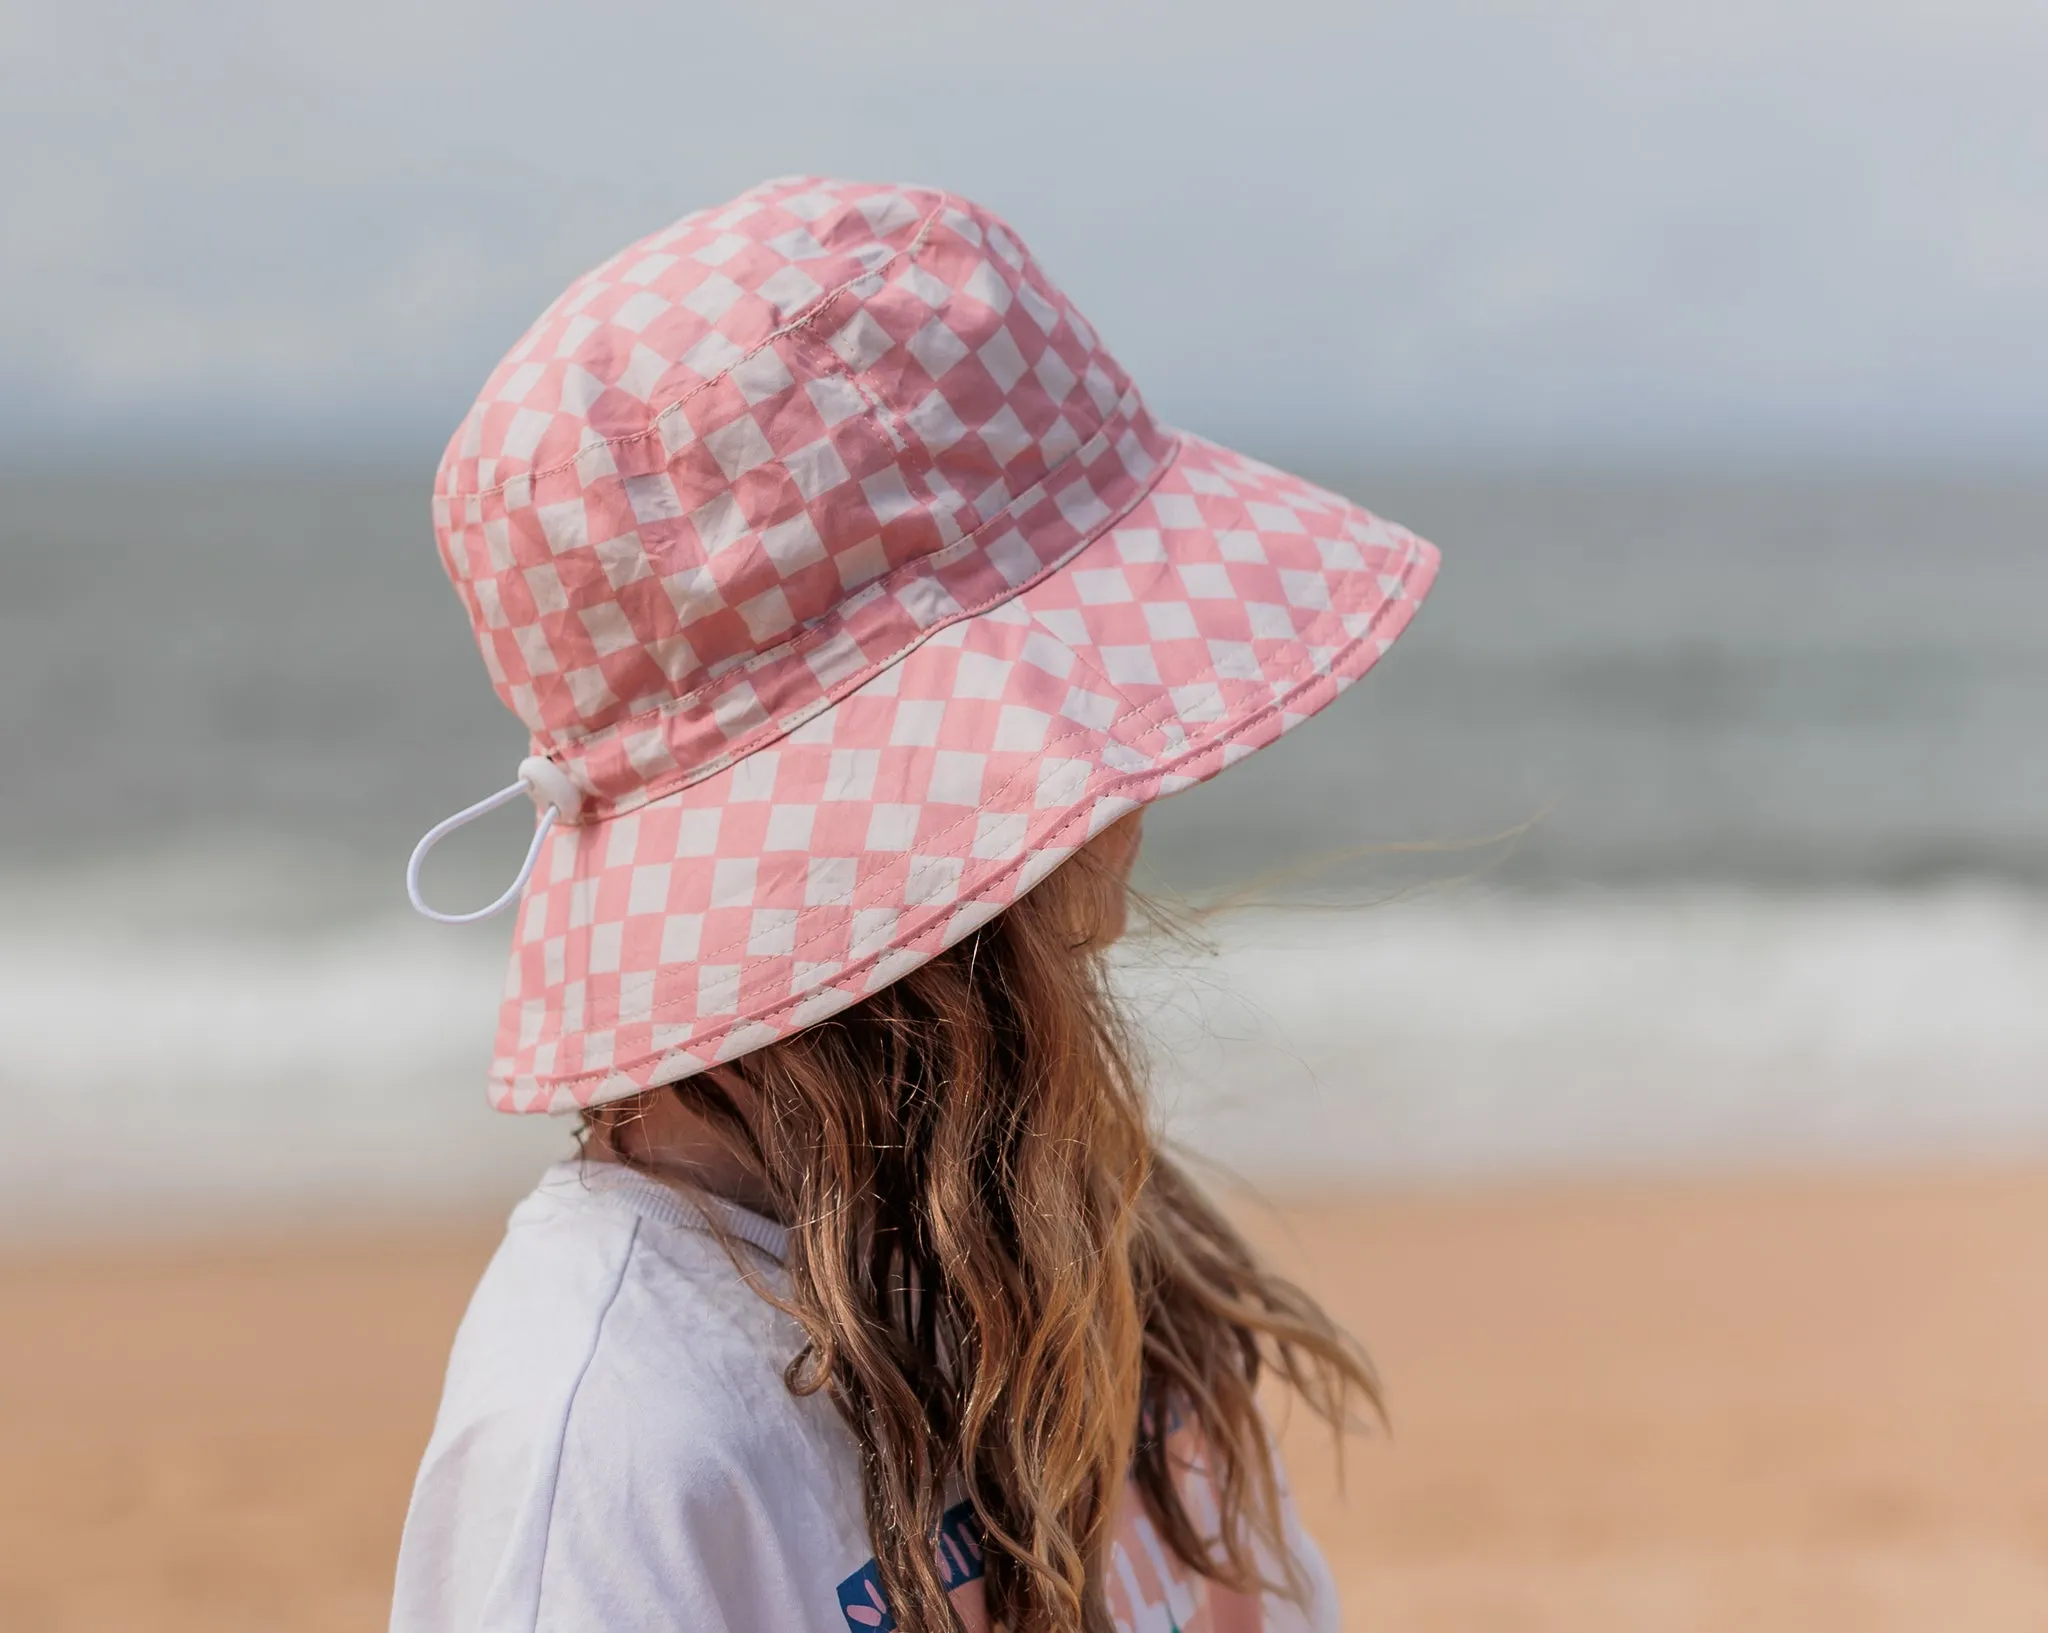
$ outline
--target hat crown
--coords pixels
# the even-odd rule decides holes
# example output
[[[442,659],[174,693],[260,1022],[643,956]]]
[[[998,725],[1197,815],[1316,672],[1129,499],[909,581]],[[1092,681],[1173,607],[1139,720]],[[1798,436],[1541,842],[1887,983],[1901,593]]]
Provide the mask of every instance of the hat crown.
[[[713,772],[796,725],[948,623],[1003,599],[1058,564],[1139,499],[1173,447],[1091,328],[997,217],[941,191],[802,178],[765,184],[644,238],[575,281],[500,362],[443,457],[435,494],[436,535],[500,696],[599,805],[621,809]]]

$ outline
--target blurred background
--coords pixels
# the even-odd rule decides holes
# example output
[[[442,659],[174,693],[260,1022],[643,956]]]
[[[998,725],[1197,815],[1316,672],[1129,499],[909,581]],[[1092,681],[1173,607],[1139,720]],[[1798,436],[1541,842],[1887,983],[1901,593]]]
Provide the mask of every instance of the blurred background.
[[[1751,1295],[1786,1263],[1781,1314],[1862,1287],[1828,1342],[1887,1350],[1936,1326],[2013,1369],[1953,1392],[2000,1403],[1883,1473],[1847,1419],[1807,1446],[1847,1447],[1846,1504],[1741,1534],[1789,1575],[1727,1576],[1722,1521],[1636,1537],[1652,1467],[1753,1479],[1805,1431],[1714,1423],[1674,1450],[1657,1411],[1598,1432],[1638,1450],[1626,1467],[1544,1443],[1599,1500],[1529,1518],[1488,1419],[1462,1463],[1367,1467],[1368,1535],[1341,1573],[1391,1626],[1754,1625],[2038,1625],[2048,1606],[2037,1483],[1996,1510],[1928,1497],[1929,1461],[2015,1446],[2048,1415],[2033,1369],[2048,1317],[2008,1260],[2048,1211],[2035,1171],[2048,1138],[2048,11],[2028,0],[1571,0],[776,4],[373,0],[339,8],[195,1],[0,9],[0,964],[0,1222],[22,1298],[70,1298],[57,1250],[96,1242],[110,1324],[163,1280],[124,1241],[284,1242],[381,1232],[390,1276],[428,1274],[391,1452],[416,1451],[441,1349],[492,1216],[567,1139],[563,1125],[492,1116],[480,1091],[507,930],[413,922],[400,874],[418,832],[507,780],[523,740],[494,698],[430,543],[426,494],[441,445],[497,357],[568,279],[630,239],[770,174],[811,171],[946,185],[1011,218],[1169,419],[1308,474],[1435,539],[1447,565],[1418,624],[1366,685],[1258,761],[1155,812],[1145,882],[1166,899],[1251,901],[1207,926],[1212,945],[1132,951],[1173,1132],[1275,1196],[1328,1202],[1299,1232],[1364,1330],[1416,1334],[1405,1386],[1450,1413],[1661,1373],[1650,1328],[1609,1331],[1593,1286],[1709,1290],[1657,1329],[1677,1352],[1755,1324],[1750,1374],[1805,1376]],[[153,1565],[112,1600],[0,1574],[18,1626],[369,1626],[402,1493],[322,1532],[356,1539],[328,1599],[261,1572],[213,1596],[159,1523],[186,1463],[138,1474],[111,1448],[106,1498]],[[277,1340],[262,1318],[297,1285],[288,1254],[196,1339],[196,1369]],[[520,817],[467,832],[439,889],[487,894],[515,865]],[[360,1330],[414,1298],[350,1259]],[[1939,1317],[1898,1290],[1914,1267],[1983,1298]],[[105,1349],[76,1310],[22,1371]],[[1462,1324],[1544,1289],[1512,1334]],[[1480,1352],[1524,1357],[1519,1384],[1469,1373]],[[208,1545],[247,1559],[255,1534],[226,1523]]]

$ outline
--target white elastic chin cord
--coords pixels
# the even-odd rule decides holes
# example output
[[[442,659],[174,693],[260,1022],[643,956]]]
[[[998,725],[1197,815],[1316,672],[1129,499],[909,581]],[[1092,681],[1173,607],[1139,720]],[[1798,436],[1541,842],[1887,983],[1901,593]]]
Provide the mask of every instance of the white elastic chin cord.
[[[425,917],[446,924],[464,924],[478,921],[502,911],[520,895],[535,869],[543,843],[559,818],[575,819],[581,809],[582,792],[559,767],[545,757],[531,756],[521,762],[516,782],[436,824],[423,836],[411,855],[405,876],[410,905]],[[466,913],[445,913],[429,905],[421,894],[420,873],[427,854],[443,837],[526,793],[543,803],[533,838],[516,878],[498,898],[485,907]]]

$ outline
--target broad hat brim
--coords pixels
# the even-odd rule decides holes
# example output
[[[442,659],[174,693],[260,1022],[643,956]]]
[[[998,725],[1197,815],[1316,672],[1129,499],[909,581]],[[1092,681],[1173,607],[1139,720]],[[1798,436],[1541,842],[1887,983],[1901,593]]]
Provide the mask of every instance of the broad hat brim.
[[[1104,828],[1133,809],[1207,779],[1317,713],[1374,665],[1408,623],[1436,574],[1437,551],[1415,535],[1305,481],[1190,435],[1183,434],[1149,490],[1062,563],[999,604],[951,623],[795,729],[712,776],[632,809],[551,833],[521,902],[491,1081],[492,1104],[515,1113],[576,1110],[681,1079],[813,1025],[899,977],[983,925]]]

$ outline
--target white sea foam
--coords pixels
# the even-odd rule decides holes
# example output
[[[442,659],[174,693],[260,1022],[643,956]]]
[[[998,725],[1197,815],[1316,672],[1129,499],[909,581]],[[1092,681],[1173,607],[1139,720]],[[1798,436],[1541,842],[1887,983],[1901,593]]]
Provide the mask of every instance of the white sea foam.
[[[564,1124],[491,1114],[480,1091],[504,963],[481,942],[436,944],[427,926],[389,922],[314,941],[140,934],[120,941],[54,936],[0,940],[0,1101],[5,1101],[8,1185],[0,1204],[0,1226],[16,1231],[75,1220],[123,1229],[158,1218],[469,1208],[518,1194],[539,1166],[567,1145]]]
[[[1956,892],[1793,898],[1751,893],[1445,898],[1360,911],[1272,912],[1223,921],[1214,954],[1141,948],[1125,971],[1160,1047],[1162,1096],[1175,1134],[1244,1172],[1324,1181],[2048,1149],[2048,901],[2022,893]],[[568,1136],[560,1120],[502,1118],[484,1108],[480,1087],[502,970],[499,938],[392,920],[308,939],[153,928],[95,939],[34,912],[0,929],[0,1083],[8,1174],[0,1225],[13,1232],[96,1222],[118,1228],[229,1213],[267,1217],[482,1205],[512,1196]]]
[[[1180,1133],[1243,1170],[1329,1179],[1959,1155],[2048,1147],[2048,901],[2013,893],[1954,891],[1919,895],[1790,898],[1733,893],[1443,900],[1352,914],[1267,915],[1230,924],[1213,962],[1174,960],[1135,972],[1162,1047],[1162,1083]]]

